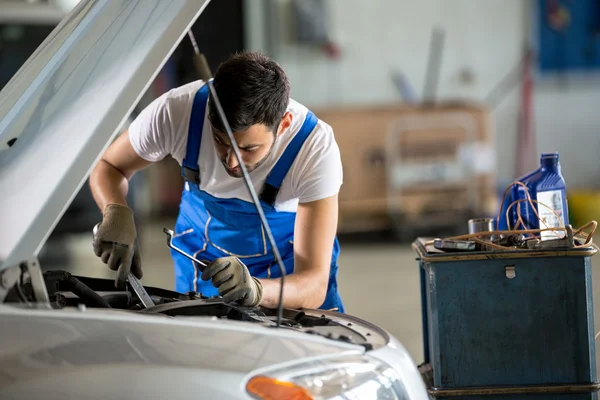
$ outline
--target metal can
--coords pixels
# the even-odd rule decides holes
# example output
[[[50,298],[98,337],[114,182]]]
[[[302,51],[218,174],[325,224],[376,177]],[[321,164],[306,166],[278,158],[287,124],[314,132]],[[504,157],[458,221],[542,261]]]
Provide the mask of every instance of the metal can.
[[[469,234],[472,234],[484,232],[490,232],[494,230],[493,222],[494,222],[493,218],[477,218],[468,220],[468,228]]]

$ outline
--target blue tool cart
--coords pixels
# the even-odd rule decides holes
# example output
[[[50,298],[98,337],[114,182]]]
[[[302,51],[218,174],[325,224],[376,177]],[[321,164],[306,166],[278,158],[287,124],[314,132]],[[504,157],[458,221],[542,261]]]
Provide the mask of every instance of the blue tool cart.
[[[592,295],[591,257],[597,253],[596,245],[564,249],[501,250],[458,252],[444,252],[429,244],[429,239],[419,238],[412,245],[418,256],[421,288],[424,361],[419,367],[433,399],[502,399],[517,400],[534,398],[545,399],[598,399],[600,384],[597,380]]]

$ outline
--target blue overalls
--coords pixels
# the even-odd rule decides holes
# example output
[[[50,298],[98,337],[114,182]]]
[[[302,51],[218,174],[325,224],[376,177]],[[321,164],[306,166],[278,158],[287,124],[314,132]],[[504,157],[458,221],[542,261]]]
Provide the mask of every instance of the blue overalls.
[[[200,189],[198,160],[209,88],[205,85],[195,94],[189,126],[186,154],[182,164],[182,174],[186,182],[182,195],[179,214],[175,228],[174,245],[201,260],[211,261],[217,258],[228,256],[237,256],[248,268],[252,276],[259,278],[276,278],[281,276],[278,265],[274,258],[272,251],[254,204],[241,199],[219,199]],[[267,178],[262,191],[259,196],[266,217],[286,269],[286,275],[292,274],[294,269],[293,234],[296,213],[276,211],[273,205],[282,182],[304,142],[312,132],[318,121],[312,112],[309,112],[300,130],[291,141]],[[195,263],[176,252],[171,250],[175,266],[175,290],[181,293],[196,291],[206,296],[217,296],[219,291],[209,281],[202,281],[200,271]],[[337,290],[337,261],[340,249],[337,236],[333,245],[328,288],[325,300],[320,309],[344,312],[344,308]]]

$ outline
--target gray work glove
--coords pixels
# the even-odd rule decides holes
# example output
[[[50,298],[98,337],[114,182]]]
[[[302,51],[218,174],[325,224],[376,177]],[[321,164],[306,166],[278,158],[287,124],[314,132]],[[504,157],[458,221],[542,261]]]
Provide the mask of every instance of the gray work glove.
[[[97,226],[97,230],[94,235],[93,246],[95,254],[112,270],[118,272],[115,282],[119,287],[126,279],[130,271],[140,280],[142,276],[141,261],[138,249],[136,245],[137,234],[134,220],[133,211],[127,206],[116,204],[108,204],[104,210],[102,223]]]
[[[212,278],[212,282],[225,302],[232,302],[236,301],[243,306],[255,307],[261,303],[263,288],[259,280],[251,276],[247,267],[236,257],[231,256],[216,259],[208,264],[203,271],[201,277],[205,282]]]

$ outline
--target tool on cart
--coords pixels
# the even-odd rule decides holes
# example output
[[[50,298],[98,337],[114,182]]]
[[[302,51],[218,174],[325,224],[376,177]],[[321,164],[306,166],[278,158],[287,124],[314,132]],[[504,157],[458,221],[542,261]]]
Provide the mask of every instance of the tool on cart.
[[[428,241],[427,245],[443,251],[474,251],[465,243],[461,246],[452,244],[455,242],[467,242],[472,241],[476,243],[476,251],[485,251],[502,250],[506,251],[519,250],[559,249],[585,248],[590,246],[597,247],[592,242],[593,236],[597,228],[597,221],[591,221],[574,231],[570,223],[563,224],[559,213],[545,203],[536,201],[530,197],[528,186],[519,181],[515,181],[505,191],[504,196],[516,186],[524,188],[524,198],[513,202],[507,207],[503,199],[500,213],[504,209],[506,216],[506,221],[510,219],[509,214],[513,206],[517,205],[515,226],[508,229],[490,229],[491,219],[481,218],[468,220],[469,234],[445,238]],[[520,202],[527,202],[541,224],[546,224],[548,219],[541,216],[552,213],[556,216],[554,223],[559,220],[560,226],[555,226],[540,228],[530,228],[523,219],[521,213]],[[538,211],[534,203],[547,209],[544,213]],[[502,220],[499,214],[497,222]]]
[[[147,308],[154,306],[155,304],[145,289],[143,285],[137,277],[130,271],[129,271],[126,278],[129,283],[143,305]],[[100,224],[96,224],[93,229],[93,233],[94,239],[97,232]],[[128,262],[123,262],[122,265],[131,265],[131,260],[126,261]],[[120,273],[117,273],[117,280],[119,279]],[[131,257],[133,257],[133,252],[131,252]],[[114,243],[113,245],[115,246],[118,244]]]
[[[525,248],[526,246],[525,236],[522,234],[508,234],[496,239],[492,241],[493,243],[501,246],[510,247],[520,247]]]
[[[575,241],[573,231],[571,225],[566,225],[566,234],[564,238],[558,239],[548,240],[542,241],[536,238],[527,241],[527,249],[547,249],[570,248],[574,248],[576,244]]]
[[[450,252],[457,251],[473,251],[477,250],[477,244],[475,241],[463,240],[441,239],[435,239],[433,243],[436,249],[442,250]]]
[[[438,250],[450,252],[463,251],[507,251],[522,250],[520,251],[547,249],[572,249],[592,247],[597,247],[592,240],[597,227],[597,221],[591,221],[574,231],[571,225],[558,229],[565,232],[564,237],[556,239],[546,240],[541,240],[539,236],[541,230],[513,231],[498,231],[484,232],[462,235],[443,239],[439,238],[428,241],[425,245],[432,246]],[[466,244],[472,241],[478,245],[474,249]],[[489,238],[495,236],[498,238],[492,239]]]

